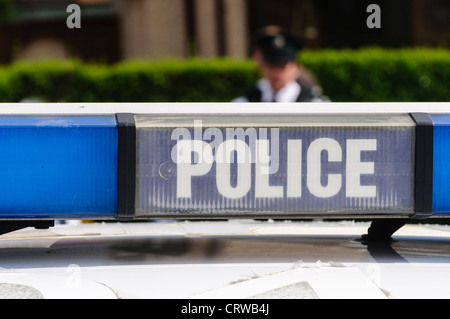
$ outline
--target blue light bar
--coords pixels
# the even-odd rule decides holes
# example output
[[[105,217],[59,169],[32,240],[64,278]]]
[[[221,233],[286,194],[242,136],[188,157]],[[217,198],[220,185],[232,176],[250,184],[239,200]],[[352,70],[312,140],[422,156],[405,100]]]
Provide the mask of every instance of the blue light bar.
[[[115,217],[117,213],[117,124],[115,116],[0,116],[0,218],[100,218]]]
[[[379,217],[426,218],[432,216],[450,216],[450,114],[401,113],[297,114],[249,114],[217,116],[213,114],[144,114],[118,113],[111,115],[0,115],[0,220],[39,219],[99,219],[132,220],[160,218],[300,218]]]
[[[450,215],[450,134],[450,114],[432,114],[430,117],[433,123],[433,189],[433,201],[432,203],[433,211],[437,215]]]

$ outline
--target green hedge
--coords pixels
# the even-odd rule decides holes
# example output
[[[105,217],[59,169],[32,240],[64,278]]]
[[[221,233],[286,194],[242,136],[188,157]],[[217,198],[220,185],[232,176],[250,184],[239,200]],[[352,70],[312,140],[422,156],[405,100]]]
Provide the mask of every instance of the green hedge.
[[[258,79],[258,73],[253,63],[249,60],[215,59],[209,60],[190,59],[186,60],[144,61],[127,61],[112,65],[89,64],[76,61],[18,62],[8,66],[0,67],[0,102],[16,102],[28,97],[39,97],[47,101],[76,102],[219,102],[228,101],[241,94]],[[325,50],[316,52],[306,51],[300,57],[304,65],[316,75],[326,95],[333,101],[357,102],[362,101],[418,101],[450,101],[448,88],[450,81],[450,51],[442,49],[406,49],[392,50],[373,48],[354,50]]]
[[[401,49],[393,50],[374,48],[369,48],[356,51],[346,50],[337,51],[331,50],[322,51],[317,54],[313,52],[305,52],[302,57],[305,63],[315,74],[321,83],[324,91],[333,101],[364,102],[445,102],[450,101],[449,85],[450,81],[450,50],[417,48],[418,49]]]

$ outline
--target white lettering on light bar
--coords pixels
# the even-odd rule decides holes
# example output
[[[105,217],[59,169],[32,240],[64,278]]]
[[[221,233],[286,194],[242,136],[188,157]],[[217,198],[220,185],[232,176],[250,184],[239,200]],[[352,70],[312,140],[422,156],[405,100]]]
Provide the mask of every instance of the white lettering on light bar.
[[[330,138],[321,138],[313,141],[309,147],[307,157],[307,184],[308,188],[313,195],[320,198],[326,198],[331,197],[337,194],[341,187],[342,179],[341,174],[328,174],[328,183],[326,186],[322,186],[320,181],[321,173],[321,155],[322,151],[327,151],[328,155],[328,161],[333,162],[342,162],[342,150],[338,142]]]
[[[374,162],[361,162],[361,151],[376,151],[377,147],[377,141],[374,139],[361,140],[357,139],[349,139],[347,142],[347,163],[351,163],[346,168],[346,191],[347,197],[376,197],[376,186],[372,185],[368,185],[364,186],[360,184],[361,174],[374,174]]]
[[[195,140],[180,140],[176,145],[177,161],[177,198],[191,198],[192,177],[200,177],[209,173],[215,160],[216,164],[215,182],[218,192],[225,197],[235,199],[246,196],[253,184],[255,188],[255,197],[283,197],[284,185],[269,185],[270,174],[268,165],[269,159],[269,140],[256,140],[256,154],[254,181],[252,185],[251,162],[252,155],[250,147],[243,140],[227,140],[218,145],[214,159],[212,148],[207,142]],[[342,189],[342,173],[327,173],[327,182],[324,186],[321,180],[323,163],[321,159],[323,152],[327,154],[329,162],[343,162],[343,150],[338,142],[331,138],[318,138],[311,142],[308,148],[306,156],[307,160],[306,184],[311,194],[319,198],[327,198],[335,196]],[[361,174],[369,175],[374,174],[374,163],[369,161],[361,161],[361,151],[377,151],[377,139],[347,139],[346,144],[345,179],[346,185],[346,197],[376,197],[376,185],[361,185]],[[287,169],[288,175],[286,188],[287,196],[300,198],[302,194],[301,185],[301,175],[302,140],[288,140],[287,149]],[[232,156],[236,152],[236,185],[232,186]],[[281,156],[277,158],[285,158]]]

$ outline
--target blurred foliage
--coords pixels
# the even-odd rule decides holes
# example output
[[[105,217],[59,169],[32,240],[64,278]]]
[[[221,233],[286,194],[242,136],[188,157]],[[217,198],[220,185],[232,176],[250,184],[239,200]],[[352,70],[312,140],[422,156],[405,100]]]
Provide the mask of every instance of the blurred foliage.
[[[401,49],[366,48],[359,50],[326,50],[318,52],[306,52],[301,56],[304,63],[318,78],[324,91],[333,101],[348,102],[439,102],[450,101],[449,85],[450,81],[450,51],[446,49],[417,48]]]
[[[53,60],[38,62],[18,62],[0,68],[0,102],[17,102],[28,97],[39,97],[48,102],[226,102],[242,94],[255,83],[259,76],[255,64],[250,60],[217,59],[204,60],[195,58],[184,60],[139,60],[127,61],[112,65],[90,64],[74,60],[67,61]],[[443,49],[392,49],[366,48],[358,50],[326,50],[314,52],[310,51],[303,52],[300,58],[303,64],[316,75],[325,93],[332,101],[347,102],[413,102],[450,101],[450,94],[448,88],[450,81],[450,51]]]
[[[0,0],[0,23],[4,22],[9,21],[13,18],[16,13],[16,9],[14,5],[12,0]]]

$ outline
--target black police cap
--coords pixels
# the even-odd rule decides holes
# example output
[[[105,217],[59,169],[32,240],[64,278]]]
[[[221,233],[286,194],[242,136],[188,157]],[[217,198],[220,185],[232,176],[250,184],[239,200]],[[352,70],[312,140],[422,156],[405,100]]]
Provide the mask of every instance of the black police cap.
[[[278,34],[261,36],[256,42],[256,47],[260,49],[265,62],[272,65],[284,65],[290,62],[296,61],[298,52],[303,48],[302,40],[288,33],[283,32]]]

